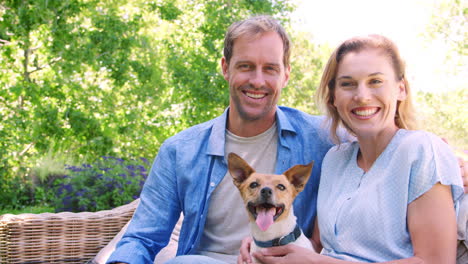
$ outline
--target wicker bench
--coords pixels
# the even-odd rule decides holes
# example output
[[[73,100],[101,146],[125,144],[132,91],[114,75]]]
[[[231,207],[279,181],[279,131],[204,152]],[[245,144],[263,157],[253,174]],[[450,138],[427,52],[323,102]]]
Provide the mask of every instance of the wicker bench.
[[[7,214],[0,216],[0,263],[85,263],[93,259],[100,250],[105,247],[131,218],[140,200],[136,200],[131,203],[114,209],[96,212],[88,212],[74,213],[66,212],[58,213],[24,214],[17,215]]]

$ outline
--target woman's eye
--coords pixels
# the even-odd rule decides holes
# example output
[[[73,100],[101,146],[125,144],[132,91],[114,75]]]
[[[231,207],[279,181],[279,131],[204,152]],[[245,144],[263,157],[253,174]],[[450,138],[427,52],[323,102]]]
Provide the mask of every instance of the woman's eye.
[[[347,88],[352,87],[354,86],[354,82],[350,81],[341,81],[340,83],[339,81],[339,86]]]
[[[277,187],[279,190],[283,191],[287,188],[282,184],[278,184]]]
[[[253,182],[248,186],[253,189],[258,187],[260,185],[256,182]]]
[[[382,82],[382,81],[377,79],[373,79],[373,81],[372,79],[370,83],[373,84],[381,84]]]

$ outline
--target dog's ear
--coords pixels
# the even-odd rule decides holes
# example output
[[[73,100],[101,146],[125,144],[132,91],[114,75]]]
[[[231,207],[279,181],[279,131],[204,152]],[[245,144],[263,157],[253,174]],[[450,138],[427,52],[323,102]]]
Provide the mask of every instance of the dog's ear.
[[[239,156],[237,154],[233,153],[229,153],[228,158],[228,168],[231,175],[235,184],[238,188],[253,172],[254,174],[255,170],[249,166],[249,164]]]
[[[305,185],[310,177],[311,174],[314,161],[313,161],[306,165],[298,165],[294,166],[286,171],[284,174],[288,179],[292,185],[296,188],[297,192],[298,193],[302,191],[304,189]]]

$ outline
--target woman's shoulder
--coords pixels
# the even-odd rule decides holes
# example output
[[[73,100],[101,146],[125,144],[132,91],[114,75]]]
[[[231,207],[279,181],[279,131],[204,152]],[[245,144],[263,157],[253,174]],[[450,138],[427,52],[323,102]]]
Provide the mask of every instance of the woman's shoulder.
[[[430,151],[431,152],[451,152],[451,148],[441,137],[434,134],[430,132],[422,130],[410,130],[400,129],[398,132],[399,136],[398,140],[398,144],[400,148],[404,148],[412,152]]]
[[[325,157],[329,159],[331,158],[338,159],[343,158],[347,158],[353,155],[354,151],[359,148],[357,141],[350,141],[352,142],[347,142],[336,145],[331,148],[328,152]]]

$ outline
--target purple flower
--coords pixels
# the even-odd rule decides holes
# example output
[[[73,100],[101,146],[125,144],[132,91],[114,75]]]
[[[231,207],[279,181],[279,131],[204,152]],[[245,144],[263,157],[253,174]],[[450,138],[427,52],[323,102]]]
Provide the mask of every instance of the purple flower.
[[[73,188],[74,187],[70,184],[64,184],[63,186],[65,190],[69,193],[72,192]]]

